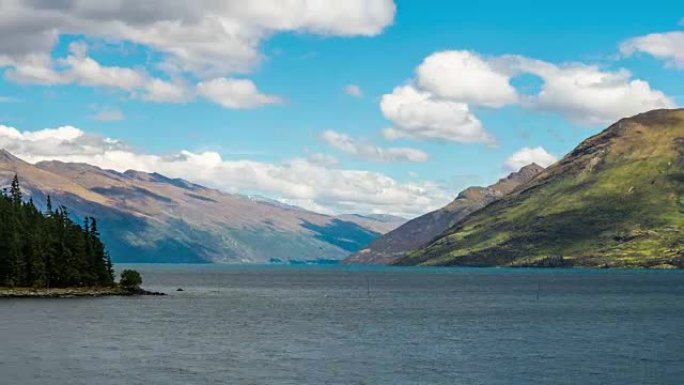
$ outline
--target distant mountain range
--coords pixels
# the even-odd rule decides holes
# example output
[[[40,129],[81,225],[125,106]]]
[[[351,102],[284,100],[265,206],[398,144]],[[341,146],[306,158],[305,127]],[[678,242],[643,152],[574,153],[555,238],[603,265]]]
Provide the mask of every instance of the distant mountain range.
[[[0,186],[6,186],[16,172],[19,176],[25,196],[30,196],[39,207],[44,207],[47,194],[52,197],[54,205],[65,205],[76,219],[89,215],[98,218],[103,238],[115,262],[178,262],[191,263],[214,262],[266,262],[273,258],[283,260],[340,259],[366,245],[381,235],[406,222],[403,218],[388,216],[368,216],[348,215],[337,217],[319,214],[263,198],[229,194],[178,179],[172,179],[159,174],[130,171],[121,173],[84,164],[64,163],[55,161],[43,162],[33,165],[23,161],[4,150],[0,150]]]
[[[405,265],[520,266],[654,267],[663,268],[684,268],[684,109],[674,110],[657,110],[620,120],[599,134],[587,139],[558,162],[513,192],[466,217],[424,247],[411,253],[396,262]]]
[[[519,186],[528,182],[544,170],[540,165],[531,164],[487,187],[471,187],[461,192],[456,199],[444,207],[409,221],[372,242],[369,246],[357,252],[345,259],[345,263],[380,264],[392,263],[411,251],[425,245],[431,240],[441,234],[453,225],[475,211],[515,190]]]
[[[684,269],[684,109],[653,111],[622,120],[583,142],[558,162],[547,169],[531,164],[488,187],[472,187],[461,192],[455,200],[443,208],[406,222],[404,218],[385,215],[323,215],[261,197],[230,194],[159,174],[134,171],[118,172],[87,165],[52,161],[33,165],[23,161],[0,149],[0,186],[7,186],[15,173],[19,175],[25,195],[41,207],[49,193],[55,205],[64,204],[75,218],[91,215],[98,218],[102,235],[115,262],[244,262],[336,260],[349,256],[346,263],[387,263],[403,265],[649,267]]]

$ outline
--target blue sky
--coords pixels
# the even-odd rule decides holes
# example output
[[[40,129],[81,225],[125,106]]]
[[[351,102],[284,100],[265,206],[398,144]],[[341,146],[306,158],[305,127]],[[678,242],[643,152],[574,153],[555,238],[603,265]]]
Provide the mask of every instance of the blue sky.
[[[684,34],[682,6],[674,1],[654,1],[648,7],[583,0],[565,4],[531,1],[418,1],[354,0],[343,6],[294,1],[288,9],[279,8],[278,2],[263,0],[247,11],[229,5],[218,10],[200,1],[193,10],[173,5],[167,11],[127,9],[123,0],[120,8],[80,9],[78,5],[0,4],[0,126],[0,145],[30,161],[57,159],[86,162],[120,170],[131,168],[162,172],[233,192],[261,194],[323,212],[384,212],[411,216],[446,204],[462,187],[489,183],[531,160],[547,165],[618,118],[653,108],[680,106],[684,101]],[[150,87],[157,80],[165,92],[153,94]],[[203,36],[204,24],[219,30]],[[185,30],[173,26],[176,20],[185,20]],[[196,33],[204,47],[187,37]],[[225,30],[239,38],[220,38]],[[344,91],[354,85],[357,96]]]

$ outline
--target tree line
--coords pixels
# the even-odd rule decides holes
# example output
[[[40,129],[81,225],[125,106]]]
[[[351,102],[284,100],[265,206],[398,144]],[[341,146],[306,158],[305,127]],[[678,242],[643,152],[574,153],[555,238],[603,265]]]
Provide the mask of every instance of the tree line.
[[[51,199],[47,197],[46,212],[41,212],[34,204],[32,199],[24,200],[22,194],[18,178],[16,174],[9,189],[3,189],[0,193],[0,286],[19,287],[48,287],[105,286],[114,285],[114,276],[111,260],[101,239],[95,218],[86,217],[82,226],[70,219],[67,208],[63,206],[53,209]]]

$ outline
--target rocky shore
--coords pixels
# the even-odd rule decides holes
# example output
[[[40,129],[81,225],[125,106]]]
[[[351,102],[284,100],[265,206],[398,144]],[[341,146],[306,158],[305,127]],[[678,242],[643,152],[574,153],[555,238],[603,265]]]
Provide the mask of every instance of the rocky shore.
[[[92,287],[82,288],[53,288],[49,289],[43,288],[0,288],[0,298],[61,298],[84,297],[122,296],[165,295],[164,293],[148,291],[143,289],[126,290],[116,287]]]

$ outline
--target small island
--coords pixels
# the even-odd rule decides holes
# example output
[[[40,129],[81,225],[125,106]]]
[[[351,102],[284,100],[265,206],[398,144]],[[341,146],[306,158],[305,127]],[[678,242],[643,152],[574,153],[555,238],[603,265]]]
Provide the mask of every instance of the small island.
[[[49,297],[159,295],[163,294],[141,290],[142,278],[138,272],[133,270],[124,270],[118,283],[114,280],[114,271],[110,257],[100,236],[96,219],[92,217],[84,217],[83,226],[72,220],[66,207],[52,208],[51,197],[47,197],[46,209],[43,213],[36,207],[32,199],[24,200],[19,183],[19,178],[15,175],[9,190],[5,189],[0,193],[0,298],[33,297]]]

